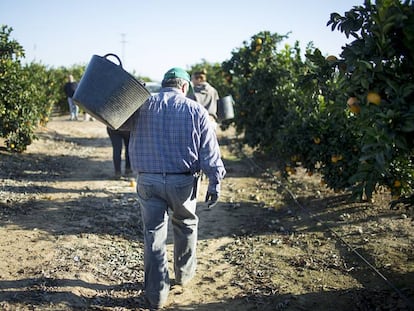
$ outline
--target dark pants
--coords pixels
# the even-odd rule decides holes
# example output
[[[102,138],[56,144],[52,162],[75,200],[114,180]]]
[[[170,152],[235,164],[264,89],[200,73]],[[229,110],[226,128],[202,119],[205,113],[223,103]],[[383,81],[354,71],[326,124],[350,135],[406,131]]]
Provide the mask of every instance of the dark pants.
[[[107,131],[111,141],[113,149],[113,162],[116,176],[121,174],[121,160],[122,148],[124,144],[125,150],[125,174],[131,174],[131,169],[129,155],[128,147],[129,143],[130,132],[128,131],[115,130],[108,127]]]

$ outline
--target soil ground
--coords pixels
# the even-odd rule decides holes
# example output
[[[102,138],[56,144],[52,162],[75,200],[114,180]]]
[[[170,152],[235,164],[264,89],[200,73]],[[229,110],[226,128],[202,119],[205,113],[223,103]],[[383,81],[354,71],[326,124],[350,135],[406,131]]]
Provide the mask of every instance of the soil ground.
[[[389,194],[377,193],[373,202],[352,202],[349,193],[334,193],[321,186],[317,175],[310,177],[300,170],[287,181],[280,178],[277,168],[242,145],[233,130],[218,131],[223,157],[228,173],[223,183],[220,204],[209,210],[203,202],[206,185],[205,179],[200,190],[198,213],[200,220],[197,275],[188,287],[173,286],[165,310],[389,310],[412,310],[414,297],[414,237],[412,209],[389,209]],[[55,116],[46,126],[38,131],[38,139],[22,154],[11,154],[0,148],[0,309],[5,310],[149,310],[143,295],[143,258],[142,227],[134,180],[129,178],[113,179],[112,150],[104,125],[98,122],[68,121],[66,116]],[[173,245],[170,235],[168,246],[171,259]]]

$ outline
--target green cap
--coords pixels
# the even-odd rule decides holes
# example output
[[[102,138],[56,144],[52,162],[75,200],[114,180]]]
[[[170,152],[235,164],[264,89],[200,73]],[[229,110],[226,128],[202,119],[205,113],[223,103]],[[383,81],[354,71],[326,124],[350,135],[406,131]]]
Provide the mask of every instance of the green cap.
[[[192,87],[191,78],[189,74],[183,69],[178,67],[174,67],[167,71],[164,76],[164,80],[166,80],[176,78],[180,78],[185,80],[188,81],[189,85],[189,93],[192,93],[193,91]]]

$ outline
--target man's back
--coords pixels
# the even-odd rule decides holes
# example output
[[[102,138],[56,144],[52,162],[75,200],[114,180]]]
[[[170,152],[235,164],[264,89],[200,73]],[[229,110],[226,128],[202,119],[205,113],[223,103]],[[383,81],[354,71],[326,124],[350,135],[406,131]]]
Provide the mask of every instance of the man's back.
[[[207,82],[204,82],[194,86],[194,96],[196,101],[206,108],[210,115],[214,116],[216,120],[217,118],[217,103],[219,99],[219,96],[217,90]]]
[[[204,131],[208,126],[208,114],[200,105],[171,88],[165,88],[160,93],[153,96],[141,107],[139,115],[136,122],[135,128],[131,133],[131,149],[135,151],[132,156],[132,164],[135,171],[141,171],[157,173],[163,172],[172,173],[191,171],[192,173],[201,169],[198,161],[200,157],[199,152],[205,152],[201,145],[203,141],[210,141],[212,133]]]
[[[67,82],[64,87],[64,90],[67,97],[73,97],[73,95],[76,90],[78,84],[76,83],[78,82]]]

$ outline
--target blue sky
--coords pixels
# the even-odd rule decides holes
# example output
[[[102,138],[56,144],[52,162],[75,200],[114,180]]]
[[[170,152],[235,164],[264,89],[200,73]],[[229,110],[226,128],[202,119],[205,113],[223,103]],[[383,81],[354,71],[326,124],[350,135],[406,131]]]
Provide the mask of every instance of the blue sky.
[[[115,1],[99,0],[0,0],[0,24],[5,24],[13,28],[11,37],[19,42],[26,51],[26,61],[30,62],[34,60],[50,67],[71,66],[75,64],[87,64],[93,55],[103,55],[107,53],[115,53],[122,58],[124,70],[160,81],[165,71],[172,67],[179,66],[186,69],[193,65],[205,60],[211,63],[221,62],[231,58],[231,52],[260,31],[268,31],[283,35],[290,32],[287,43],[291,44],[298,39],[303,49],[310,40],[326,55],[330,54],[339,55],[342,48],[349,40],[338,30],[333,31],[326,25],[331,13],[336,12],[342,15],[356,5],[361,5],[364,0],[315,0],[309,1],[263,0],[244,1],[226,0],[193,1],[183,0],[176,1],[158,0],[121,0]]]

